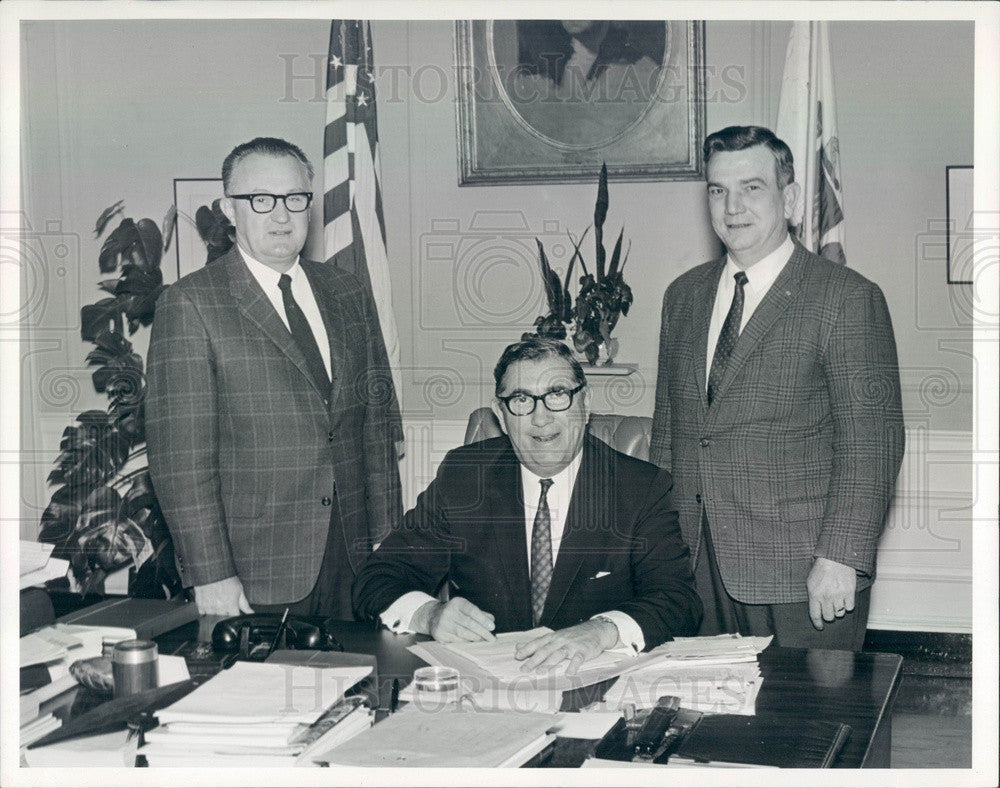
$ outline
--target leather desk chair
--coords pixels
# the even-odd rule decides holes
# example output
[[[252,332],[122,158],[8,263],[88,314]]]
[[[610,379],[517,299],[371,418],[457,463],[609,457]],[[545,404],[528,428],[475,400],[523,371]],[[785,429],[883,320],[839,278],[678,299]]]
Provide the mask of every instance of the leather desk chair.
[[[592,414],[588,426],[589,432],[617,450],[633,457],[648,461],[652,419],[648,417],[611,414]],[[490,408],[481,407],[471,413],[465,436],[465,444],[500,436],[502,432],[499,422]]]

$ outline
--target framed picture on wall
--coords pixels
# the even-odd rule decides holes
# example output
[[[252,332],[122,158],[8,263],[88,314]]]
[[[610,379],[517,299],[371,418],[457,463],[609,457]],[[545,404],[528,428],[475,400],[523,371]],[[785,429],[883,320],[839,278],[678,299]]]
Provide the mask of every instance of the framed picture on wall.
[[[701,145],[705,123],[704,22],[689,21],[472,20],[456,22],[456,51],[459,76],[458,129],[461,185],[594,180],[602,162],[607,162],[609,176],[622,180],[691,180],[703,177]]]
[[[223,182],[221,178],[174,178],[174,203],[177,209],[176,234],[176,268],[173,272],[164,266],[164,282],[170,284],[185,275],[204,266],[207,259],[206,245],[199,235],[196,223],[196,212],[202,206],[211,207],[214,200],[223,197]]]

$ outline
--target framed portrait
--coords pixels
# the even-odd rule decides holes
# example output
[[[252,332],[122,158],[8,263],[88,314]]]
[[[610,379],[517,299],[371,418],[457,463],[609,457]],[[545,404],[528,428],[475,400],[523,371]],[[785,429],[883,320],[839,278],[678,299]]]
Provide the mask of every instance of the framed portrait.
[[[170,284],[185,275],[205,266],[207,257],[207,251],[205,243],[199,235],[195,219],[198,208],[202,206],[211,206],[214,200],[223,197],[223,182],[221,178],[184,178],[174,180],[174,203],[177,209],[176,232],[176,269],[172,272],[164,265],[164,282]]]
[[[573,181],[593,179],[602,162],[607,163],[609,176],[622,180],[691,180],[703,177],[701,145],[705,123],[704,22],[664,21],[473,20],[456,22],[456,54],[459,79],[458,122],[460,185]]]

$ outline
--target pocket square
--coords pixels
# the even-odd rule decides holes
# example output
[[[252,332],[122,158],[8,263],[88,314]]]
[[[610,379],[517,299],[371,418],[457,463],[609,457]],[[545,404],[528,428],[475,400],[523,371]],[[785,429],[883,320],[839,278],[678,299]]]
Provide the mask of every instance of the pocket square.
[[[599,571],[590,579],[594,580],[602,578],[609,575],[611,573],[608,571]]]

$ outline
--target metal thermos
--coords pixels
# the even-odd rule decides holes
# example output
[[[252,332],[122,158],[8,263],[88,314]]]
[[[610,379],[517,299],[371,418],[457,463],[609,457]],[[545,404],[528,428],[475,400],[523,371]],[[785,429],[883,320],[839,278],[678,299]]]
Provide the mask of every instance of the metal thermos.
[[[155,688],[158,682],[158,672],[157,665],[158,651],[157,644],[152,641],[133,639],[119,642],[115,645],[112,660],[114,688],[114,696],[118,698]]]

